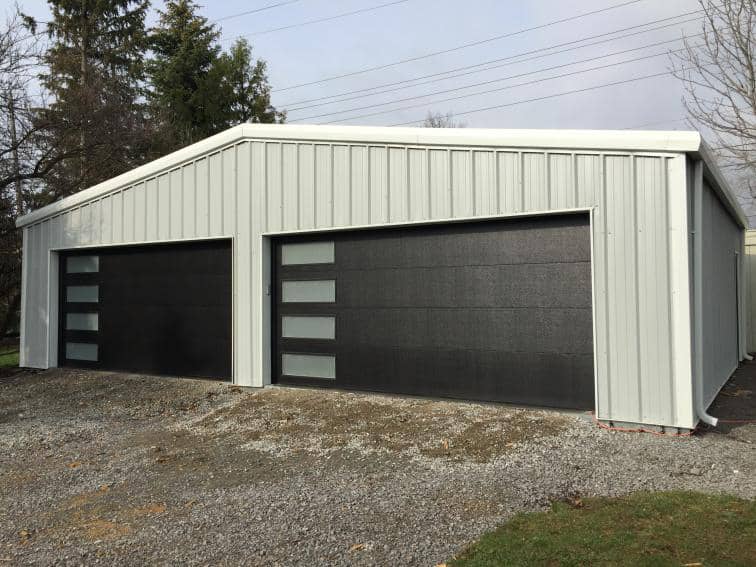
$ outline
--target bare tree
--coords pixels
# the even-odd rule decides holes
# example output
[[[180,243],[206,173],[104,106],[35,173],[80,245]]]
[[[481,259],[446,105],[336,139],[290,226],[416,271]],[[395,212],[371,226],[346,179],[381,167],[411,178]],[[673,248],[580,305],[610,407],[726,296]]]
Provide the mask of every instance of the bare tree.
[[[717,149],[723,158],[735,169],[751,175],[756,172],[756,65],[754,61],[754,49],[756,45],[756,2],[752,0],[699,0],[703,13],[702,34],[698,39],[684,38],[684,49],[672,56],[673,74],[683,81],[686,90],[685,105],[693,123],[715,135]]]
[[[455,120],[453,115],[450,111],[445,115],[438,112],[434,113],[429,111],[423,123],[423,127],[430,128],[462,128],[466,127],[466,124]]]
[[[50,156],[39,144],[39,128],[35,121],[37,105],[32,103],[30,91],[33,85],[39,53],[36,37],[28,32],[18,13],[10,16],[0,27],[0,339],[15,326],[20,300],[20,269],[21,247],[20,235],[15,226],[16,219],[27,211],[32,194],[31,182],[45,174]]]

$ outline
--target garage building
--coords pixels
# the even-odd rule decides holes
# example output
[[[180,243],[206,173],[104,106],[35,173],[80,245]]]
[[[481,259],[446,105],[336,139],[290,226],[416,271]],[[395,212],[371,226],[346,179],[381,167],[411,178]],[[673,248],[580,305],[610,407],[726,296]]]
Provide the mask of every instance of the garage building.
[[[746,354],[744,283],[744,216],[698,132],[577,131],[244,125],[231,129],[24,216],[17,223],[24,230],[21,366],[43,368],[62,366],[227,379],[244,386],[307,385],[592,410],[603,421],[689,429],[710,418],[705,410]]]

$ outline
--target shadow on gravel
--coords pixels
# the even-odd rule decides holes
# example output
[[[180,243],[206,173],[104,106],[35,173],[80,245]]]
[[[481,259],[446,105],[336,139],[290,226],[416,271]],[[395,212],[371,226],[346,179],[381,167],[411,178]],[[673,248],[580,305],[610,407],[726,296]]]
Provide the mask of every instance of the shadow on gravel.
[[[722,389],[717,397],[709,408],[709,413],[720,420],[716,428],[706,428],[701,431],[705,433],[740,436],[747,432],[750,442],[756,443],[756,361],[744,361]]]

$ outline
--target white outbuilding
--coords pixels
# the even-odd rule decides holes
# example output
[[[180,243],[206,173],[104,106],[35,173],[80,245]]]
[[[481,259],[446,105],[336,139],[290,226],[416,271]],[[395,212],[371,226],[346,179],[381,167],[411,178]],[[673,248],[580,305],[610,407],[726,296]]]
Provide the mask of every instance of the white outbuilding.
[[[23,230],[21,366],[40,368],[65,366],[226,379],[243,386],[305,385],[593,410],[601,421],[688,430],[709,418],[707,408],[746,354],[744,242],[745,218],[698,132],[442,129],[243,124],[24,216],[17,223]]]

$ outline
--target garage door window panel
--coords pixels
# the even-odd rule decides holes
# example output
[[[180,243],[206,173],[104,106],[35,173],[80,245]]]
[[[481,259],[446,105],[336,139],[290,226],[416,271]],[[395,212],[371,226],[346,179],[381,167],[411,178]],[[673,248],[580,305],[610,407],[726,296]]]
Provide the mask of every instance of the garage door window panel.
[[[73,303],[99,303],[99,285],[67,285],[66,287],[65,294],[66,302]]]
[[[99,256],[95,255],[80,256],[69,256],[66,260],[66,274],[87,273],[95,273],[99,272]]]
[[[336,378],[336,357],[332,355],[300,353],[286,353],[282,353],[281,366],[282,374],[294,377],[325,379],[332,380]]]
[[[283,303],[334,303],[336,300],[336,281],[332,279],[325,279],[323,280],[283,280],[281,284],[281,299]]]
[[[310,242],[285,243],[281,245],[281,266],[303,265],[324,264],[333,264],[335,260],[334,241],[327,241],[317,242]]]

